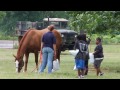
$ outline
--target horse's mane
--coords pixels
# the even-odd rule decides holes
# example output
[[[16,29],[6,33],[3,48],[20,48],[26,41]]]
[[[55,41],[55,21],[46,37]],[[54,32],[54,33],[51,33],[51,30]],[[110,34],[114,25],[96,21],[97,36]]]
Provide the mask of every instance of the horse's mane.
[[[23,42],[25,39],[27,35],[32,29],[29,29],[24,35],[20,41],[18,50],[17,55],[19,53]]]

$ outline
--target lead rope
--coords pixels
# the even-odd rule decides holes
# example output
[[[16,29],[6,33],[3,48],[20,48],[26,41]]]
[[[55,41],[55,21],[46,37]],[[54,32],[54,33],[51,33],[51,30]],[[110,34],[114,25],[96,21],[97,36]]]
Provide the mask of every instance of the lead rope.
[[[38,63],[38,67],[41,65],[42,61],[42,54],[40,52],[40,58]],[[35,67],[31,72],[31,73],[37,69],[37,67]]]
[[[42,54],[40,52],[40,59],[38,65],[39,67],[41,65],[42,61]],[[36,66],[31,72],[31,73],[37,69]],[[56,51],[58,51],[57,48]],[[56,57],[56,59],[57,59],[57,58]],[[54,60],[53,59],[53,61],[54,61]],[[60,61],[59,62],[60,64]]]

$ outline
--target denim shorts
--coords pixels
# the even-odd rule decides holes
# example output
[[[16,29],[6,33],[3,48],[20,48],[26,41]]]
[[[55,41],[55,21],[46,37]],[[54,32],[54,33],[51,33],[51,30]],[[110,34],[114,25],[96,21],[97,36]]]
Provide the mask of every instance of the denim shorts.
[[[85,69],[85,60],[79,59],[75,59],[76,67],[78,69]]]

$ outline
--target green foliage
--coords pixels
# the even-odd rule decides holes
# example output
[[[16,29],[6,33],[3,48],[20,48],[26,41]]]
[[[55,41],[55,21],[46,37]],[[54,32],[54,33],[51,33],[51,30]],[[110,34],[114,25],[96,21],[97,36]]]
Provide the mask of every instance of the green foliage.
[[[118,44],[119,43],[117,38],[113,37],[115,38],[111,38],[110,43],[114,44]]]
[[[4,35],[6,36],[2,35],[0,35],[0,40],[13,40],[13,37],[9,36]],[[15,37],[14,40],[17,40],[17,37]]]
[[[4,16],[5,18],[6,13],[4,11],[0,11],[0,21],[3,20]]]
[[[120,34],[120,12],[118,11],[78,11],[80,12],[75,11],[71,11],[67,13],[70,15],[70,27],[74,29],[74,30],[79,32],[81,30],[87,30],[87,31],[90,35],[91,37],[94,32],[94,34],[103,35],[109,34],[115,36],[113,35]]]
[[[32,21],[33,22],[37,21],[41,21],[44,19],[42,18],[51,17],[66,18],[68,18],[68,16],[66,12],[67,11],[6,11],[2,12],[1,10],[0,15],[0,20],[3,20],[0,22],[1,28],[0,26],[0,31],[5,33],[7,35],[13,35],[15,32],[16,22],[19,21]]]
[[[112,35],[105,35],[101,37],[102,39],[102,44],[108,45],[109,44],[114,44],[112,45],[116,44],[120,44],[120,35],[117,35],[113,37],[110,36]],[[96,38],[101,36],[98,36],[100,35],[94,34],[91,36],[91,44],[95,44]]]
[[[120,42],[120,35],[117,35],[116,38],[118,41],[119,44]]]
[[[110,44],[111,38],[111,37],[107,35],[108,36],[104,36],[102,42],[103,40],[103,44]]]
[[[17,40],[19,38],[14,35],[10,36],[11,35],[5,35],[5,34],[0,32],[0,40]]]
[[[111,37],[115,37],[115,35],[119,35],[120,33],[120,11],[0,11],[0,26],[1,24],[0,31],[1,31],[5,33],[5,35],[13,35],[15,33],[16,21],[42,21],[43,18],[48,17],[54,17],[65,18],[70,20],[69,25],[71,28],[72,29],[78,32],[81,30],[86,30],[90,36],[90,38],[93,34],[97,34],[101,36],[107,35],[111,35]]]

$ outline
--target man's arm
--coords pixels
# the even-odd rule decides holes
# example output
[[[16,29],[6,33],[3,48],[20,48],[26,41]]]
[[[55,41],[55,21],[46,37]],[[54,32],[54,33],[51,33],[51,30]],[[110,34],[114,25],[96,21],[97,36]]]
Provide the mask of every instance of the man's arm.
[[[42,53],[43,44],[45,43],[41,42],[41,47],[40,52]]]

